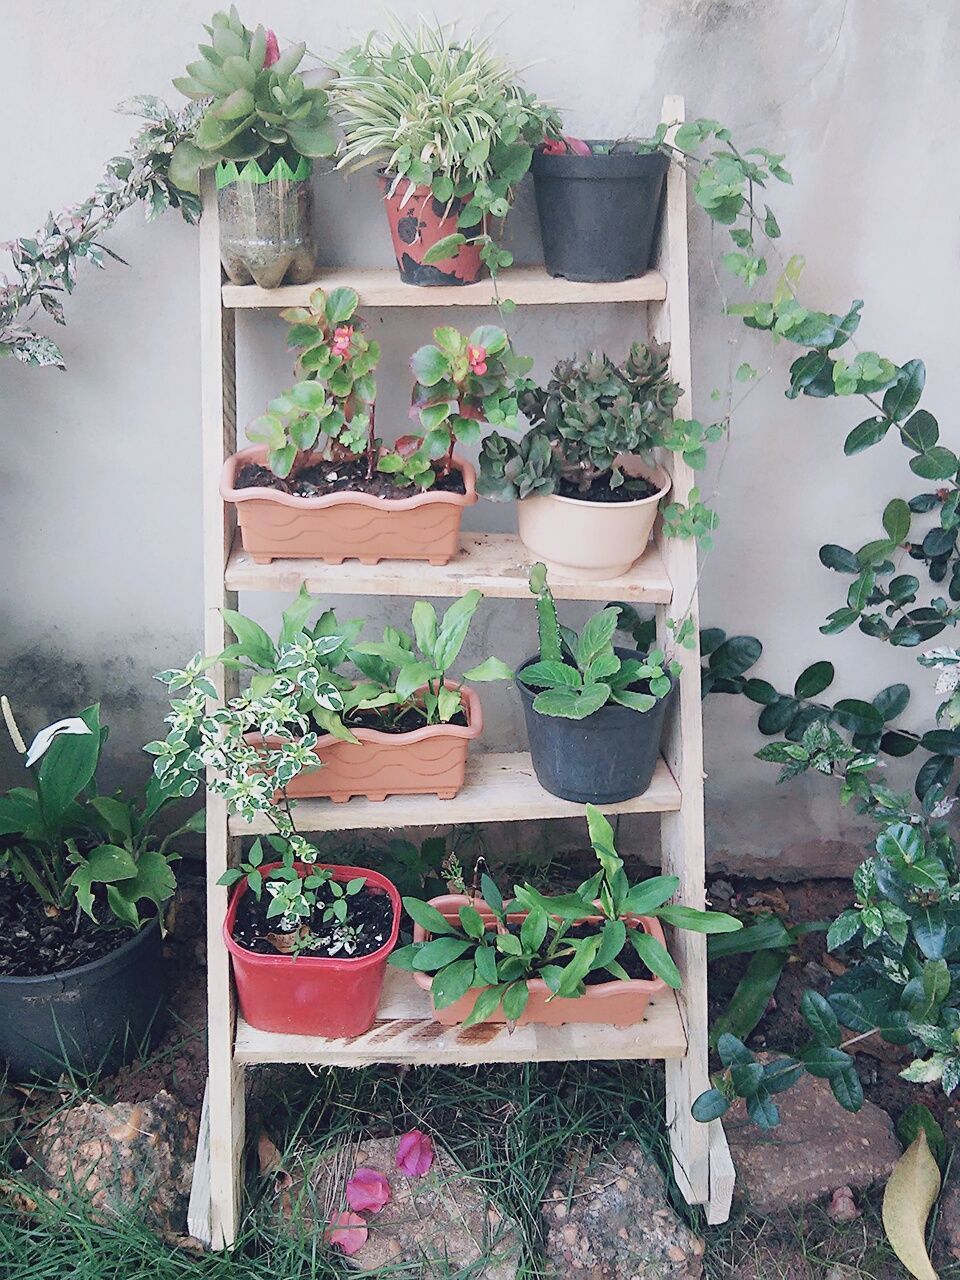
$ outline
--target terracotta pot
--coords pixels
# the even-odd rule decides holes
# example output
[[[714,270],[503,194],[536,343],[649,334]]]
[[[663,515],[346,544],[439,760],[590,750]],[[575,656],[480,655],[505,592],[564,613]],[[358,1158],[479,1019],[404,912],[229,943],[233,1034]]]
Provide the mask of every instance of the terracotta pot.
[[[389,733],[362,727],[354,731],[359,743],[349,743],[328,734],[321,737],[314,750],[322,764],[321,768],[297,775],[285,789],[290,799],[326,798],[340,804],[358,795],[379,803],[391,795],[434,794],[440,799],[452,799],[463,786],[468,742],[481,734],[483,723],[480,699],[474,690],[465,687],[461,690],[468,726],[445,724],[427,726],[408,733]],[[276,741],[251,734],[245,737],[251,745],[271,747]]]
[[[517,504],[519,537],[526,547],[550,569],[573,573],[583,580],[602,580],[622,576],[642,556],[648,544],[661,499],[668,493],[671,481],[664,470],[634,463],[630,470],[658,486],[658,492],[646,498],[628,502],[595,502],[555,495],[526,497]]]
[[[405,499],[385,499],[360,492],[345,492],[306,498],[263,487],[235,488],[235,478],[246,463],[266,464],[267,447],[257,446],[244,449],[225,460],[219,489],[225,501],[236,503],[243,547],[257,564],[269,564],[275,558],[313,558],[340,565],[347,558],[357,558],[364,564],[375,564],[382,560],[426,560],[432,565],[444,565],[459,549],[459,531],[464,508],[477,502],[475,469],[468,462],[454,459],[452,464],[462,473],[466,492],[461,494],[428,490]]]
[[[465,203],[459,199],[451,200],[449,208],[435,199],[429,187],[417,186],[408,198],[410,183],[403,178],[390,194],[394,180],[391,175],[380,173],[380,180],[398,268],[403,283],[422,286],[464,285],[477,282],[486,272],[477,244],[462,245],[454,256],[426,266],[422,258],[432,246],[442,239],[457,232],[457,218]],[[469,236],[482,231],[478,226],[463,233]]]
[[[518,1021],[518,1026],[531,1024],[557,1026],[567,1023],[586,1023],[627,1027],[642,1022],[650,998],[666,993],[670,988],[661,978],[615,980],[587,987],[585,995],[575,998],[557,997],[550,999],[551,993],[543,979],[531,979],[528,983],[530,993],[525,1011]],[[470,904],[479,911],[488,929],[499,928],[496,919],[486,906],[464,895],[441,895],[429,901],[446,919],[457,920],[460,906]],[[480,992],[478,987],[442,1010],[434,1010],[434,1020],[445,1026],[459,1025],[468,1017]],[[663,930],[657,918],[640,916],[631,920],[647,933],[665,946]],[[430,991],[433,979],[429,974],[414,972],[412,976],[421,990]],[[430,935],[423,927],[414,923],[413,942],[424,942]],[[502,1007],[484,1021],[494,1023],[505,1023]],[[508,915],[509,923],[521,923],[527,913],[521,912]],[[585,918],[584,922],[600,920],[599,916]]]
[[[382,947],[367,956],[348,958],[310,956],[262,955],[247,950],[234,940],[232,932],[241,898],[247,890],[246,879],[240,880],[232,892],[222,930],[223,941],[231,956],[241,1015],[249,1025],[267,1032],[340,1038],[363,1034],[374,1024],[388,958],[397,941],[401,910],[400,894],[388,879],[375,871],[351,866],[329,866],[336,880],[345,882],[362,875],[370,887],[382,890],[390,898],[394,916],[389,937]],[[261,868],[265,872],[280,864],[272,863]],[[310,869],[304,864],[295,864],[300,872]]]

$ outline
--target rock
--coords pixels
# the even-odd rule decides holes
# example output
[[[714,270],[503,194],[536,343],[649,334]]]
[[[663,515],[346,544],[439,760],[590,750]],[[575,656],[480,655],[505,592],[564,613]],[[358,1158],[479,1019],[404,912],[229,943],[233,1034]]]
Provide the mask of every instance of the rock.
[[[960,1261],[960,1177],[954,1174],[949,1181],[941,1199],[939,1207],[939,1218],[937,1236],[945,1261]]]
[[[890,1117],[882,1109],[866,1100],[858,1113],[847,1112],[838,1105],[826,1081],[804,1075],[796,1086],[775,1097],[782,1121],[776,1129],[764,1132],[749,1120],[742,1099],[731,1108],[723,1122],[737,1174],[736,1192],[761,1214],[773,1214],[831,1193],[840,1186],[861,1190],[876,1182],[885,1181],[901,1152]],[[767,1060],[770,1055],[758,1055],[758,1060]]]
[[[391,1185],[392,1199],[377,1213],[368,1217],[368,1239],[346,1262],[365,1271],[401,1265],[424,1277],[469,1274],[472,1280],[515,1280],[521,1256],[521,1237],[516,1225],[491,1203],[483,1185],[462,1171],[448,1154],[437,1148],[432,1169],[422,1177],[406,1178],[396,1167],[397,1138],[367,1140],[355,1146],[327,1151],[312,1164],[308,1157],[301,1157],[301,1169],[288,1169],[291,1178],[278,1180],[277,1201],[287,1225],[311,1232],[318,1232],[339,1212],[347,1209],[344,1188],[355,1167],[367,1167],[382,1173]],[[323,1215],[319,1223],[314,1213]]]
[[[113,1221],[118,1214],[133,1209],[148,1226],[168,1236],[180,1236],[184,1233],[198,1126],[194,1115],[179,1107],[171,1095],[162,1090],[144,1102],[109,1105],[86,1101],[59,1113],[43,1125],[37,1137],[34,1161],[48,1194],[53,1200],[78,1194],[89,1203],[92,1214],[101,1221]]]
[[[611,1150],[593,1151],[588,1144],[575,1149],[564,1170],[555,1177],[543,1209],[548,1274],[568,1280],[580,1274],[593,1280],[695,1280],[702,1275],[703,1242],[678,1217],[668,1203],[663,1174],[638,1144],[624,1141]]]

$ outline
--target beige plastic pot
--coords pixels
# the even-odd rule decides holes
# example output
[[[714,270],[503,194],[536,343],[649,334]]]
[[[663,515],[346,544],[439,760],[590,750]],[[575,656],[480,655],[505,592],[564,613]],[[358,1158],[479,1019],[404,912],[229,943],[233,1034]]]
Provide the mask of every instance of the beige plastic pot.
[[[652,532],[660,501],[670,490],[670,479],[664,469],[634,462],[630,467],[631,474],[641,476],[657,486],[657,492],[646,498],[629,502],[595,502],[555,495],[527,497],[518,503],[518,528],[520,541],[549,568],[571,572],[586,580],[603,580],[622,576],[644,554]]]
[[[459,549],[459,531],[464,508],[477,502],[475,469],[467,462],[455,458],[452,463],[463,475],[465,494],[427,490],[405,499],[387,499],[357,491],[350,491],[308,498],[261,487],[236,488],[236,477],[247,462],[265,465],[267,450],[263,445],[244,449],[225,460],[219,491],[226,502],[236,503],[244,550],[259,564],[268,564],[275,558],[317,558],[336,565],[351,557],[365,564],[375,564],[382,560],[424,560],[435,566],[445,564]]]

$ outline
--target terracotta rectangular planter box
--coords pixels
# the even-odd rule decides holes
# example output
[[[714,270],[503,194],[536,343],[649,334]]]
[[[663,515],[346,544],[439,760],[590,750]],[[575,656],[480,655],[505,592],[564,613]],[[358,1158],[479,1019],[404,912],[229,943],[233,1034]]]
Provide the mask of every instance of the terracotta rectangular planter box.
[[[620,1028],[636,1025],[643,1020],[650,999],[671,990],[661,978],[615,980],[587,987],[585,994],[575,998],[557,997],[550,999],[550,989],[543,980],[533,979],[528,982],[530,992],[526,1008],[517,1025],[537,1024],[555,1027],[570,1023],[600,1024]],[[476,907],[489,929],[497,928],[496,918],[485,906],[464,895],[443,895],[429,900],[448,920],[457,920],[459,907],[468,904]],[[459,1000],[443,1009],[433,1011],[434,1020],[445,1026],[459,1025],[469,1016],[480,992],[480,988],[470,991]],[[656,918],[639,916],[632,921],[665,946],[664,930]],[[429,974],[415,972],[411,975],[422,990],[430,991],[433,979]],[[422,926],[414,923],[413,942],[425,941],[430,936]],[[484,1021],[492,1023],[505,1023],[502,1007]],[[520,912],[507,916],[510,923],[521,923],[526,913]]]
[[[444,565],[458,551],[460,526],[464,508],[477,502],[474,467],[456,458],[452,464],[462,473],[466,492],[461,494],[428,490],[405,499],[385,499],[360,492],[345,492],[307,498],[261,487],[235,488],[236,477],[247,462],[265,465],[267,450],[263,445],[240,450],[225,461],[219,489],[224,500],[236,504],[244,550],[259,564],[270,564],[274,558],[312,558],[336,565],[351,557],[365,564],[375,564],[382,560],[424,560],[433,565]]]
[[[359,795],[380,803],[392,795],[433,794],[442,799],[452,799],[463,786],[469,740],[479,737],[483,724],[481,702],[474,690],[465,687],[461,691],[468,721],[466,726],[446,724],[427,726],[411,732],[398,734],[365,728],[353,730],[359,743],[349,743],[328,734],[321,736],[314,750],[322,764],[321,768],[299,774],[285,788],[290,799],[327,798],[339,804]],[[254,745],[273,745],[257,735],[247,735],[247,741]]]

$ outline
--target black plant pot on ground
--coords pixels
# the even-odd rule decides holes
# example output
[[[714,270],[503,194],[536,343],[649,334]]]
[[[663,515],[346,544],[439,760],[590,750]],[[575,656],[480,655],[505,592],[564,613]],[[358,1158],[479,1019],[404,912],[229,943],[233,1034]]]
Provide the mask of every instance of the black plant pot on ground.
[[[583,282],[614,282],[642,275],[649,268],[662,193],[669,160],[661,153],[639,154],[623,147],[612,152],[586,155],[534,153],[532,166],[546,269],[550,275]],[[590,147],[613,147],[613,142],[589,140]]]
[[[678,693],[678,682],[674,677],[670,691],[645,713],[610,702],[586,718],[579,720],[543,715],[533,708],[537,690],[528,689],[520,680],[523,669],[538,658],[530,658],[518,670],[516,683],[521,696],[534,771],[542,787],[552,794],[577,803],[609,804],[642,795],[650,785],[660,752],[660,743],[666,715]],[[636,651],[617,647],[616,653],[622,660],[642,656]]]
[[[164,995],[160,923],[157,918],[112,952],[91,963],[50,975],[0,978],[0,1066],[5,1063],[12,1079],[25,1079],[34,1076],[56,1079],[67,1069],[81,1075],[111,1070],[137,1056],[153,1042]]]

